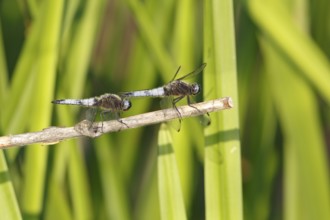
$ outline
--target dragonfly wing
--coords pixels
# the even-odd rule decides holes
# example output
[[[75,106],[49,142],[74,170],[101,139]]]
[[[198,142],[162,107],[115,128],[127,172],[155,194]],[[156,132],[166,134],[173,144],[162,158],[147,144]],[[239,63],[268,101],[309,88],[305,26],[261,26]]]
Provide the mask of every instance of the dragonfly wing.
[[[208,126],[211,124],[211,119],[209,115],[210,114],[206,114],[199,116],[199,120],[203,127],[207,127]]]
[[[95,122],[98,110],[97,108],[88,108],[85,113],[85,116],[86,120],[90,121],[91,123]]]
[[[104,111],[100,113],[100,116],[102,121],[115,120],[119,120],[120,118],[119,112]]]
[[[181,119],[174,119],[172,120],[167,122],[167,123],[170,127],[178,132],[180,132],[181,128]]]
[[[207,114],[209,113],[198,116],[199,120],[203,127],[206,127],[210,125],[211,124],[211,120],[209,114]],[[192,104],[197,103],[193,100],[188,98],[188,101],[189,105]],[[198,110],[197,108],[196,110]]]
[[[167,96],[169,97],[165,97],[161,99],[160,104],[161,109],[163,109],[172,108],[173,106],[172,107],[173,97],[171,96]]]
[[[203,63],[200,67],[193,71],[175,80],[181,80],[195,76],[203,71],[206,66],[206,63]]]

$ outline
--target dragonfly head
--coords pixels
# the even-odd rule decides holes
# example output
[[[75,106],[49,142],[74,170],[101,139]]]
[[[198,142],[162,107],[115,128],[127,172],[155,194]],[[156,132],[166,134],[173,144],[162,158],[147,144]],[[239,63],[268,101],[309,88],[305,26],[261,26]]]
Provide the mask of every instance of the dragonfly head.
[[[122,110],[124,111],[129,110],[131,106],[131,102],[129,100],[125,99],[122,101]]]
[[[196,84],[198,83],[193,83],[191,86],[191,94],[194,95],[198,94],[200,91],[200,85]]]

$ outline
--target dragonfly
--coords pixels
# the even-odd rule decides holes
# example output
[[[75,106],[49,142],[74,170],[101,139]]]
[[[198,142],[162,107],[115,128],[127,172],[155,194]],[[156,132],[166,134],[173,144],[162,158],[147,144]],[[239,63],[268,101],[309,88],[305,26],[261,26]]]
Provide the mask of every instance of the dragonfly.
[[[73,105],[77,105],[93,109],[100,109],[101,111],[100,115],[101,117],[102,123],[103,121],[103,115],[107,113],[113,113],[118,121],[122,123],[123,123],[120,119],[120,114],[121,112],[129,110],[131,106],[131,102],[128,100],[118,95],[110,93],[107,93],[100,96],[84,99],[65,99],[53,100],[52,103],[55,104]],[[89,121],[93,122],[94,121],[96,114],[96,110],[93,116],[92,120]],[[103,122],[102,124],[102,129],[103,127]],[[127,126],[125,123],[124,124]]]
[[[176,104],[181,100],[186,97],[188,105],[196,109],[195,107],[191,106],[192,102],[190,97],[196,95],[200,92],[201,88],[199,84],[194,82],[195,83],[188,83],[183,80],[196,75],[202,72],[206,66],[206,63],[203,63],[202,65],[193,71],[181,77],[176,79],[177,75],[182,67],[179,67],[171,81],[163,86],[151,89],[142,90],[127,92],[120,93],[121,96],[130,98],[133,97],[155,97],[166,98],[161,103],[162,107],[166,107],[166,101],[171,103],[172,107],[176,109],[179,117],[180,127],[176,130],[180,131],[181,123],[182,118],[180,113],[177,108]]]

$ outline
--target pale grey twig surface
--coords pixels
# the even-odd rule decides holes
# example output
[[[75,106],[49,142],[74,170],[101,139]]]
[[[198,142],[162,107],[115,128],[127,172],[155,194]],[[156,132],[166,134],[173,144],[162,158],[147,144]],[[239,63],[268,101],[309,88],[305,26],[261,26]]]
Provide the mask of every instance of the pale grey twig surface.
[[[53,127],[46,128],[41,131],[0,137],[0,149],[1,149],[38,143],[45,145],[55,144],[63,140],[73,138],[84,136],[97,137],[105,133],[116,132],[124,130],[168,121],[179,118],[178,112],[173,107],[168,109],[155,111],[128,117],[126,118],[121,118],[120,121],[116,120],[91,123],[85,120],[77,124],[73,127]],[[180,113],[182,118],[191,117],[222,110],[228,109],[233,107],[232,99],[229,97],[222,98],[194,104],[177,107],[177,108]]]

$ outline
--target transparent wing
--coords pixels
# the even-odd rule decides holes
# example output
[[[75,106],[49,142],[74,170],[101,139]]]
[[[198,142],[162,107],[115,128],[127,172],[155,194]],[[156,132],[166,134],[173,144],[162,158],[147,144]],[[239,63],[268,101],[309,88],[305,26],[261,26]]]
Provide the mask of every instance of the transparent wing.
[[[211,123],[211,119],[208,113],[206,114],[205,114],[198,116],[199,120],[203,127],[206,127],[210,125]],[[193,100],[191,99],[187,99],[189,100],[189,105],[192,104],[197,103]],[[198,110],[197,107],[196,110]]]
[[[91,122],[91,123],[95,122],[98,111],[98,109],[96,108],[87,108],[85,111],[85,119]]]
[[[169,97],[165,97],[161,99],[160,104],[161,109],[163,109],[172,108],[173,106],[172,107],[173,97],[171,96],[167,96]]]
[[[120,116],[119,112],[113,112],[109,111],[103,112],[105,111],[101,112],[100,113],[100,117],[101,121],[117,120],[120,120]]]
[[[203,63],[201,66],[192,72],[189,73],[175,80],[181,80],[195,76],[203,71],[206,66],[206,63]]]
[[[199,116],[199,120],[203,127],[207,127],[208,126],[211,124],[211,119],[209,115],[210,114],[206,114]]]

